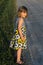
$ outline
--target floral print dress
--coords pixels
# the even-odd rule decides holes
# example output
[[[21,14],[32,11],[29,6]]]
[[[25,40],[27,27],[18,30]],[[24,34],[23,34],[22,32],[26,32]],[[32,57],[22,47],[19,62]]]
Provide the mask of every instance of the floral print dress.
[[[26,45],[27,39],[23,42],[21,39],[18,29],[18,22],[19,18],[17,18],[16,23],[16,29],[14,34],[10,42],[10,47],[16,50],[20,49],[18,48],[26,49],[27,47],[27,43]],[[21,27],[22,33],[25,37],[26,35],[26,31],[25,20],[23,24],[22,25],[22,29]]]

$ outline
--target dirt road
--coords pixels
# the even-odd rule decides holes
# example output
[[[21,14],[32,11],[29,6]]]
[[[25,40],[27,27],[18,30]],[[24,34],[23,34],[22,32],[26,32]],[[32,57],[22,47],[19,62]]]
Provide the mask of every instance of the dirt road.
[[[27,45],[28,45],[28,49],[23,52],[24,53],[26,53],[22,55],[24,55],[25,63],[26,61],[25,65],[43,65],[43,0],[17,0],[17,5],[18,7],[23,5],[27,6],[29,14],[28,15],[28,21],[26,22],[27,26],[27,36],[28,40]],[[29,37],[29,35],[30,35],[30,36]]]

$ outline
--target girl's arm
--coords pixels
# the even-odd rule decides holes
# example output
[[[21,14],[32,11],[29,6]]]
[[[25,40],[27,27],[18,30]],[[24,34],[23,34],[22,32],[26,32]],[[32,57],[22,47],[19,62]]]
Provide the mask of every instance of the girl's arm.
[[[18,22],[18,29],[21,39],[24,40],[25,38],[22,33],[22,32],[21,28],[23,23],[24,22],[22,18],[20,18]]]
[[[21,28],[23,23],[23,19],[21,17],[18,22],[18,30],[21,38],[22,37],[23,37],[22,31]]]

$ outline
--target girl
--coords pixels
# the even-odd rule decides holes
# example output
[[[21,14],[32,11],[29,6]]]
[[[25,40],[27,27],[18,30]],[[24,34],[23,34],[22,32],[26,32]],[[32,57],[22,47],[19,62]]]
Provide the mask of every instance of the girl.
[[[19,64],[23,64],[24,63],[21,59],[22,49],[26,49],[27,47],[26,40],[27,42],[26,37],[26,32],[25,19],[27,17],[28,13],[28,11],[26,7],[25,6],[21,6],[18,10],[16,23],[16,28],[15,33],[10,43],[10,47],[12,48],[12,47],[17,50],[17,59],[16,63]]]

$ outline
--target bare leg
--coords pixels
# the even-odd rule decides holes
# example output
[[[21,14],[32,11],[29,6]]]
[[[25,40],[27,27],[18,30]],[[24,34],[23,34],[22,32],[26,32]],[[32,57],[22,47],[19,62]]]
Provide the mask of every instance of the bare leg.
[[[17,63],[23,64],[22,63],[24,62],[21,61],[21,57],[22,49],[20,47],[17,52]]]
[[[21,60],[21,55],[22,49],[20,47],[17,52],[17,62]]]

